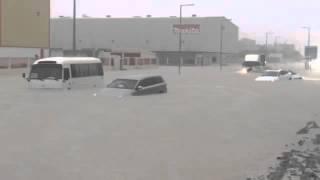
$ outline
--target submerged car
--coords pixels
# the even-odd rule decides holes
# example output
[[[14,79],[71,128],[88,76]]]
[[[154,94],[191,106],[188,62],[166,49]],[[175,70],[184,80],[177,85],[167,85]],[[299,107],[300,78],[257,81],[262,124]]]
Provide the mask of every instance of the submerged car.
[[[158,94],[167,93],[167,85],[162,76],[144,75],[137,75],[133,76],[130,76],[123,78],[116,79],[111,83],[107,86],[108,89],[114,91],[114,93],[118,94],[120,92],[121,96],[126,95],[131,95],[135,96],[153,94]]]
[[[300,75],[290,70],[288,70],[288,73],[291,75],[290,80],[303,80],[303,77]]]
[[[266,70],[263,74],[255,79],[257,81],[267,81],[272,82],[280,80],[302,80],[303,78],[303,77],[292,71],[288,70]]]

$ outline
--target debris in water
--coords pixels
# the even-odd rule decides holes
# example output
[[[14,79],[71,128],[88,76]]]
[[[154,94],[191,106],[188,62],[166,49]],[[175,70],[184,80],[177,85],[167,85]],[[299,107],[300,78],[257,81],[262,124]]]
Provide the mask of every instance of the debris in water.
[[[308,134],[311,129],[318,129],[320,128],[316,122],[312,121],[313,122],[308,122],[306,126],[297,132],[298,135],[304,134]]]
[[[271,180],[295,180],[293,179],[302,180],[320,180],[320,129],[316,122],[309,122],[306,126],[297,132],[299,140],[295,145],[291,146],[291,150],[287,152],[283,152],[281,156],[277,157],[278,162],[276,166],[272,168],[268,168],[271,170],[266,175],[260,176],[256,178],[247,178],[253,180],[258,180],[262,179]],[[288,147],[288,145],[285,146]]]

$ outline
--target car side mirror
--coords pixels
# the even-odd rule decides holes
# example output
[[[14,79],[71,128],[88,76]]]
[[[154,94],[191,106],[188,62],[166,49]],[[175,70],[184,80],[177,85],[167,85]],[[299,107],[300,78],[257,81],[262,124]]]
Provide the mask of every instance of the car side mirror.
[[[22,73],[22,78],[26,79],[24,78],[26,78],[26,73]]]

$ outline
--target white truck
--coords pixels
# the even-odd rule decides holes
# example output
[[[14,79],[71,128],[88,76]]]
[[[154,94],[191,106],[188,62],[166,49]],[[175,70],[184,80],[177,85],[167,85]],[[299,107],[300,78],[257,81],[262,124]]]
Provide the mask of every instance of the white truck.
[[[244,62],[242,63],[243,69],[242,71],[245,71],[247,73],[252,71],[253,72],[261,72],[265,70],[266,62],[266,60],[265,55],[261,54],[247,54],[244,59]]]

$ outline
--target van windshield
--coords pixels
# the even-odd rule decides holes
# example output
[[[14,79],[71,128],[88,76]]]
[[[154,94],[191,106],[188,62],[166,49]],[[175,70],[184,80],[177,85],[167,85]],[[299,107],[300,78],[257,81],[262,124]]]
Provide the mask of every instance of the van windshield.
[[[33,65],[30,74],[30,79],[40,79],[38,80],[50,79],[57,80],[62,79],[62,65],[56,64],[36,64],[38,65]]]

